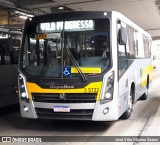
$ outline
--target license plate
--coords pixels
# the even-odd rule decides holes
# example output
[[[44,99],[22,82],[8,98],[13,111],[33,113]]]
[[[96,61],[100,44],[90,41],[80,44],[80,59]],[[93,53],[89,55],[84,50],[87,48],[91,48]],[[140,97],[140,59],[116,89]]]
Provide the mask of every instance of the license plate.
[[[54,112],[70,112],[70,107],[68,106],[54,106]]]

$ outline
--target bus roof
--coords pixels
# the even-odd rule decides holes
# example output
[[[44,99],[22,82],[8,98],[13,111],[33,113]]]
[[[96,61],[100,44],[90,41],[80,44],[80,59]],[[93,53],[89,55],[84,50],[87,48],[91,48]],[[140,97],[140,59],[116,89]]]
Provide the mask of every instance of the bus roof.
[[[32,20],[32,22],[37,23],[43,22],[50,21],[54,19],[55,21],[58,20],[62,19],[63,20],[75,19],[75,18],[79,19],[96,18],[102,18],[111,17],[111,16],[117,18],[121,19],[123,21],[131,26],[142,33],[148,37],[152,38],[151,37],[151,35],[145,31],[140,27],[137,25],[132,21],[126,17],[122,14],[118,12],[114,11],[73,11],[69,12],[53,13],[41,15],[33,17],[34,18],[30,18],[26,21],[28,21]]]

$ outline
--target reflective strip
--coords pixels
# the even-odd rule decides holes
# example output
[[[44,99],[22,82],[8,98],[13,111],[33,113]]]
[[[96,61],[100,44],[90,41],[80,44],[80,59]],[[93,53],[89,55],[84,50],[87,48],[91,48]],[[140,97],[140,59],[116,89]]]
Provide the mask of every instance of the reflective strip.
[[[32,93],[97,93],[96,101],[97,99],[97,102],[100,98],[100,94],[102,85],[102,82],[97,82],[91,83],[85,87],[83,88],[67,89],[46,89],[42,88],[36,84],[34,83],[27,82],[26,84],[27,84],[28,91],[30,100],[32,100],[31,92]],[[93,92],[97,90],[98,90],[98,92]]]
[[[80,68],[83,73],[89,73],[100,74],[102,72],[101,68]],[[77,68],[72,67],[71,69],[71,73],[79,73],[77,69]]]
[[[142,70],[142,81],[141,86],[143,87],[147,85],[147,75],[149,75],[149,81],[152,80],[153,76],[153,65],[149,65],[151,66],[144,67]]]

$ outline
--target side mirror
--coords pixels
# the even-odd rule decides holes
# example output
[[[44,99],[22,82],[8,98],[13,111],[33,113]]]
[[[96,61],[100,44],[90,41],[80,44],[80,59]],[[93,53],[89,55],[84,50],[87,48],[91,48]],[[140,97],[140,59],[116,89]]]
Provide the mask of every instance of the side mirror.
[[[119,30],[119,36],[118,40],[120,45],[126,45],[127,43],[127,30],[123,27],[122,26]]]

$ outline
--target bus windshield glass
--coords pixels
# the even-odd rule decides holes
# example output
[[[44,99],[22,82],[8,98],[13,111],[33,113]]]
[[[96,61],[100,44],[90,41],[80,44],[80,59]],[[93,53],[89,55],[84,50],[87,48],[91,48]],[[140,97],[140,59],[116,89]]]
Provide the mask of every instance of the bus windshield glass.
[[[111,62],[110,53],[110,24],[109,19],[89,19],[87,20],[80,20],[62,21],[58,21],[38,23],[29,24],[28,28],[26,28],[26,32],[24,36],[25,38],[25,42],[23,48],[23,68],[27,74],[34,76],[38,76],[58,78],[63,78],[80,76],[82,72],[85,76],[90,75],[96,75],[100,74],[110,67]]]

